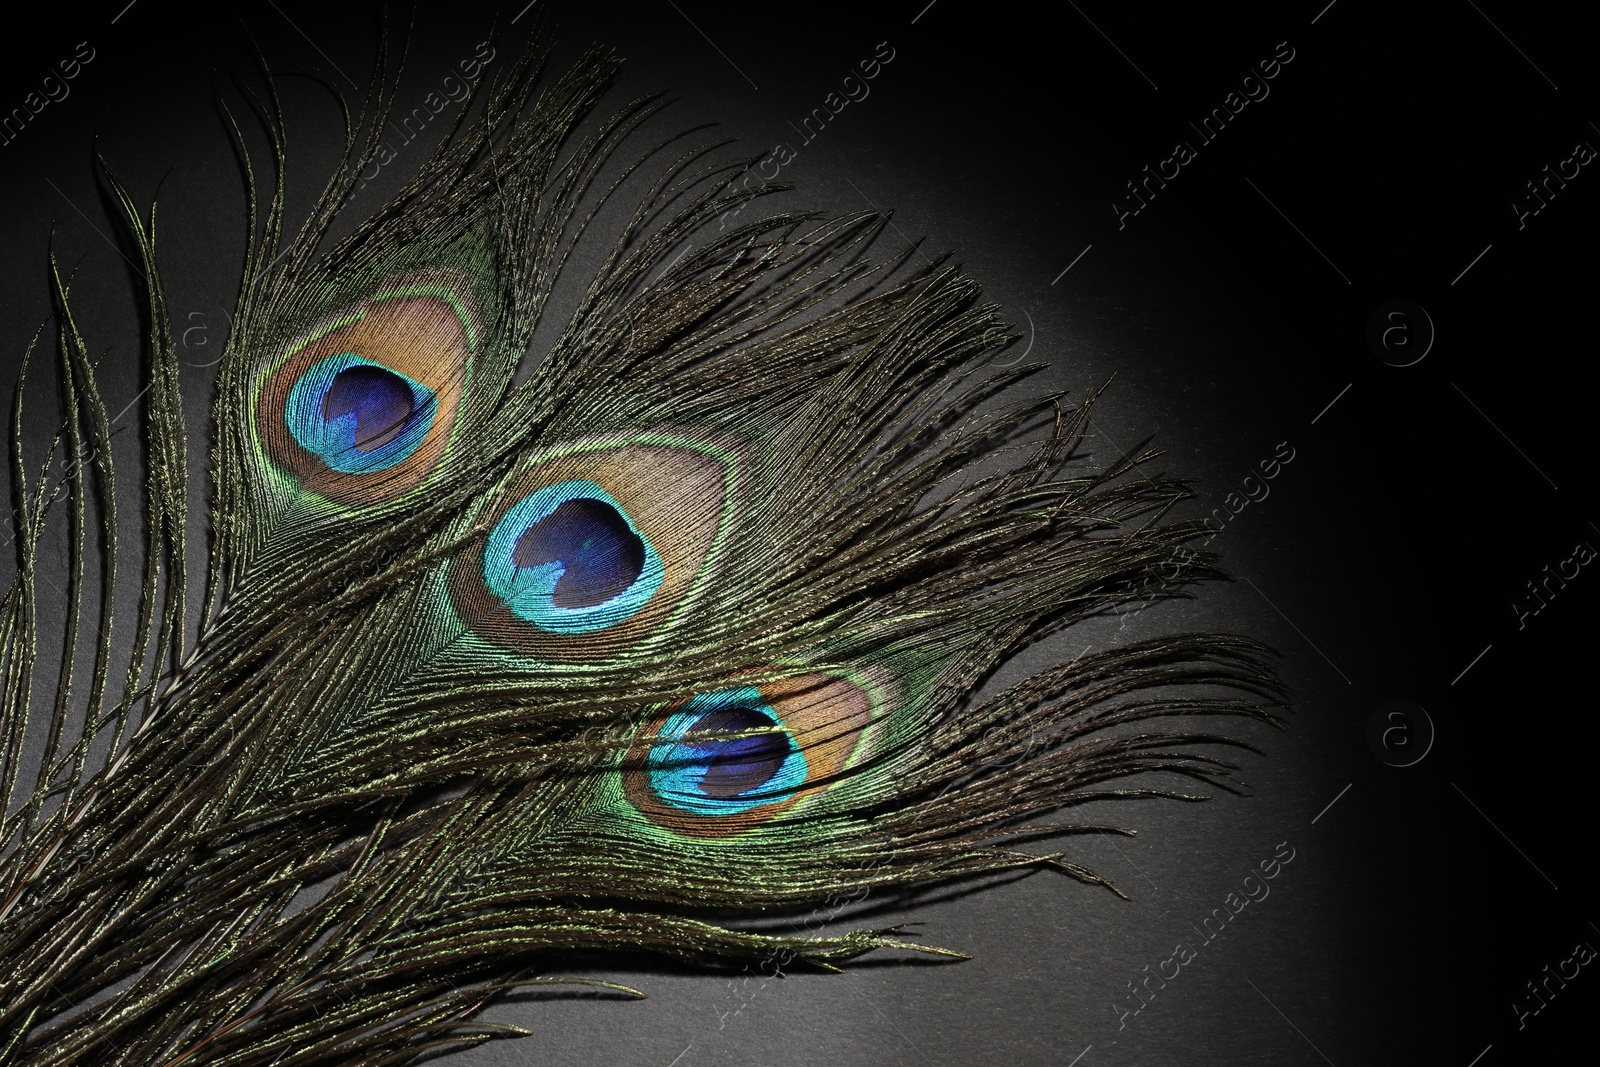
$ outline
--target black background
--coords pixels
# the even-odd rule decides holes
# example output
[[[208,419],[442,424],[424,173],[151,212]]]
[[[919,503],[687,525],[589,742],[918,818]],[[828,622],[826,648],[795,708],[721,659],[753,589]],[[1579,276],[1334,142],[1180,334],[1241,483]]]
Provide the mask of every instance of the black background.
[[[1131,5],[880,4],[789,6],[668,2],[600,8],[539,2],[496,46],[507,57],[535,19],[555,15],[566,55],[595,40],[617,46],[629,63],[614,100],[665,87],[683,97],[666,124],[717,121],[752,150],[790,143],[789,201],[833,212],[894,208],[890,243],[925,236],[929,252],[950,250],[1018,326],[1029,355],[1051,365],[1036,387],[1113,385],[1101,403],[1095,439],[1108,457],[1152,435],[1210,512],[1285,441],[1295,457],[1212,543],[1241,580],[1119,620],[1098,620],[1014,667],[1020,671],[1119,640],[1179,628],[1233,629],[1275,644],[1298,697],[1287,731],[1245,731],[1265,754],[1245,761],[1250,794],[1197,805],[1148,802],[1101,814],[1140,828],[1139,837],[1067,839],[1069,857],[1110,876],[1133,900],[1045,873],[857,918],[924,922],[917,936],[976,956],[960,965],[872,958],[843,975],[708,974],[644,959],[594,957],[551,967],[644,987],[650,999],[522,999],[490,1010],[536,1034],[458,1055],[458,1064],[1080,1063],[1528,1063],[1570,1048],[1600,996],[1592,964],[1518,1027],[1526,983],[1599,938],[1591,815],[1596,703],[1585,687],[1600,582],[1586,566],[1518,626],[1527,583],[1600,539],[1590,452],[1593,262],[1600,180],[1587,165],[1520,227],[1510,204],[1528,182],[1600,137],[1591,29],[1574,14],[1468,2],[1393,8],[1360,0],[1208,10]],[[91,156],[95,143],[142,203],[159,197],[162,271],[191,374],[192,427],[202,432],[209,364],[225,339],[245,230],[241,180],[214,99],[251,80],[246,32],[276,67],[319,67],[330,83],[354,95],[372,73],[377,25],[371,9],[271,2],[207,15],[142,0],[48,10],[8,42],[0,108],[14,107],[85,40],[96,58],[0,152],[0,264],[10,285],[0,337],[12,367],[49,307],[44,261],[53,228],[112,413],[138,395],[136,293]],[[1295,851],[1264,900],[1250,905],[1135,1016],[1130,989],[1283,842]],[[338,110],[311,79],[287,76],[292,208],[309,206],[338,147]],[[495,10],[461,3],[419,7],[408,75],[418,100],[489,34]],[[1424,706],[1438,737],[1414,767],[1386,767],[1367,744],[1368,719],[1394,698]],[[1396,298],[1425,307],[1438,335],[1420,363],[1391,367],[1367,345],[1368,316]],[[1294,57],[1210,145],[1184,126],[1212,109],[1284,41]],[[863,100],[849,104],[808,144],[793,128],[884,42],[894,51]],[[1120,228],[1111,203],[1181,138],[1199,155]],[[364,193],[373,209],[402,176],[404,158]],[[52,431],[43,415],[28,424],[40,450]]]

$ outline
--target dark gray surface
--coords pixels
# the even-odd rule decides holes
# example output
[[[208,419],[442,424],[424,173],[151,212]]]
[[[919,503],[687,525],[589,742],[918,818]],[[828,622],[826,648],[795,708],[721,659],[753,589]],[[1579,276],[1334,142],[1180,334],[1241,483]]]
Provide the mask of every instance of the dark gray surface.
[[[448,1059],[455,1064],[879,1064],[1500,1063],[1531,1061],[1563,1046],[1595,1006],[1600,980],[1583,971],[1519,1028],[1512,1002],[1582,939],[1599,946],[1591,865],[1593,698],[1577,686],[1594,633],[1586,568],[1534,615],[1524,585],[1600,536],[1594,526],[1587,363],[1599,181],[1584,169],[1519,228],[1509,202],[1582,139],[1600,145],[1587,27],[1464,4],[1400,15],[1372,3],[1174,15],[1101,5],[1078,10],[916,1],[903,6],[812,8],[667,3],[594,10],[560,7],[569,47],[604,39],[630,59],[617,99],[667,86],[685,97],[665,126],[715,120],[754,149],[791,142],[793,202],[831,211],[894,207],[889,243],[926,234],[928,250],[952,250],[1052,366],[1035,384],[1085,390],[1116,374],[1096,424],[1108,455],[1155,433],[1166,469],[1195,481],[1207,512],[1285,440],[1296,457],[1214,542],[1241,581],[1116,622],[1094,622],[1013,666],[1018,673],[1124,638],[1179,628],[1223,628],[1278,646],[1299,708],[1286,732],[1249,731],[1266,755],[1246,758],[1250,798],[1124,805],[1100,815],[1141,829],[1137,839],[1066,839],[1069,857],[1112,877],[1132,901],[1047,873],[864,919],[921,921],[919,937],[975,955],[959,965],[869,959],[844,976],[707,974],[642,959],[589,957],[551,968],[644,987],[642,1004],[588,997],[503,1004],[490,1014],[536,1032]],[[0,337],[15,355],[48,309],[41,262],[54,218],[63,259],[82,263],[78,306],[113,413],[135,397],[136,307],[89,162],[92,137],[140,199],[161,193],[165,280],[194,371],[192,425],[203,430],[206,364],[220,350],[242,245],[242,197],[211,90],[247,68],[238,28],[223,17],[183,15],[147,2],[54,14],[12,46],[3,81],[6,107],[86,38],[97,56],[0,156],[5,202],[0,262],[12,284]],[[374,35],[366,15],[268,3],[244,15],[274,63],[316,65],[347,91],[371,72]],[[1296,53],[1255,101],[1120,230],[1111,201],[1282,40]],[[409,76],[419,98],[487,34],[491,13],[461,4],[423,9]],[[338,114],[310,81],[285,80],[297,203],[321,186]],[[1371,714],[1393,698],[1425,706],[1439,734],[1425,760],[1401,770],[1378,761],[1365,740]],[[1421,363],[1397,369],[1367,348],[1367,315],[1395,298],[1425,306],[1439,336]],[[896,58],[807,145],[792,128],[885,40]],[[1214,942],[1194,930],[1283,841],[1295,857]],[[1128,987],[1182,943],[1198,952],[1137,1016]]]

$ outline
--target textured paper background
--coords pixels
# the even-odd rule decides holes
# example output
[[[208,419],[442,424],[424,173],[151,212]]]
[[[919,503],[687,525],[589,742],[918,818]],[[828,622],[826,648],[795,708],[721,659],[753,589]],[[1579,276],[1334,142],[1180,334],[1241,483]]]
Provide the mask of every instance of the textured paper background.
[[[969,885],[860,910],[859,923],[922,922],[917,936],[974,954],[961,965],[873,956],[843,975],[707,973],[636,957],[552,961],[551,970],[634,983],[651,994],[642,1004],[581,995],[494,1007],[537,1034],[446,1060],[466,1064],[875,1064],[1530,1063],[1583,1038],[1600,986],[1588,967],[1520,1026],[1512,1003],[1583,940],[1600,947],[1592,863],[1594,700],[1586,687],[1600,577],[1554,582],[1539,613],[1525,586],[1600,539],[1590,432],[1594,255],[1600,184],[1586,166],[1520,222],[1510,203],[1584,141],[1600,146],[1594,69],[1577,16],[1458,4],[1400,12],[1357,0],[1223,11],[960,3],[786,6],[679,3],[557,6],[568,51],[597,38],[618,46],[630,64],[613,100],[664,87],[683,97],[660,131],[716,120],[751,151],[789,143],[788,202],[830,212],[894,208],[888,244],[922,236],[930,254],[950,250],[1028,338],[1013,351],[1051,364],[1035,384],[1084,391],[1116,375],[1096,418],[1096,450],[1110,456],[1152,435],[1169,453],[1156,465],[1197,484],[1196,515],[1218,507],[1284,441],[1295,457],[1213,542],[1240,581],[1118,620],[1097,620],[1012,666],[1006,678],[1117,640],[1181,628],[1233,629],[1274,643],[1299,703],[1286,731],[1245,730],[1264,755],[1243,759],[1251,797],[1103,805],[1080,814],[1139,828],[1138,838],[1069,837],[1058,847],[1114,880],[1133,900],[1043,872],[973,894]],[[82,265],[74,293],[113,413],[137,395],[135,294],[91,165],[94,139],[137,198],[159,196],[167,296],[191,365],[192,431],[204,431],[206,370],[225,338],[242,244],[243,195],[212,93],[251,73],[239,23],[148,1],[51,10],[7,41],[0,107],[15,106],[85,39],[96,58],[0,152],[0,266],[10,284],[0,330],[9,369],[48,308],[43,260],[53,221],[64,262]],[[370,75],[375,37],[369,12],[267,2],[238,12],[275,65],[316,67],[347,93]],[[418,102],[489,33],[492,9],[461,3],[421,7],[409,75]],[[309,78],[284,78],[295,205],[320,188],[339,136],[337,110]],[[1425,760],[1403,770],[1384,765],[1367,745],[1368,719],[1394,698],[1422,705],[1438,733]],[[1438,337],[1415,366],[1390,367],[1366,343],[1368,315],[1397,298],[1426,308]],[[1189,129],[1282,42],[1295,56],[1210,144]],[[1194,929],[1285,841],[1295,857],[1214,942]],[[884,41],[895,58],[808,143],[795,127]],[[1168,158],[1181,138],[1198,151],[1135,215],[1124,184]],[[1130,989],[1182,943],[1199,951],[1139,1012]],[[407,171],[404,151],[357,201],[374,209]],[[28,423],[36,447],[53,431],[41,416]],[[542,3],[498,47],[511,49]]]

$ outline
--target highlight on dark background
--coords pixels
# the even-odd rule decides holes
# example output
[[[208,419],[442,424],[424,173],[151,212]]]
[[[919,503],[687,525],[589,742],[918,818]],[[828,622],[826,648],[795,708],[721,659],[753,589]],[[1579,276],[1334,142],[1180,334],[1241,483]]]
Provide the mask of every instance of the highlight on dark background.
[[[422,2],[406,66],[420,107],[463,63],[515,47],[538,19],[556,28],[565,57],[598,40],[628,58],[616,100],[666,87],[681,97],[663,124],[713,123],[772,160],[751,180],[794,185],[786,200],[827,213],[893,208],[886,240],[954,254],[1023,337],[999,359],[1048,362],[1035,386],[1086,392],[1112,379],[1093,422],[1096,453],[1111,458],[1150,439],[1168,452],[1156,465],[1193,483],[1233,582],[1080,627],[1014,665],[1016,675],[1130,638],[1203,627],[1254,635],[1277,647],[1297,704],[1285,730],[1245,729],[1248,793],[1194,805],[1149,800],[1092,815],[1140,828],[1138,837],[1072,836],[1056,845],[1133,899],[1043,872],[788,919],[807,929],[918,922],[917,937],[974,955],[960,964],[868,957],[842,975],[694,969],[633,955],[552,961],[550,973],[587,974],[644,988],[650,1000],[518,997],[490,1011],[535,1033],[452,1058],[464,1064],[966,1063],[1112,1064],[1527,1063],[1566,1049],[1599,997],[1591,784],[1597,732],[1588,691],[1600,526],[1587,431],[1596,224],[1600,106],[1581,16],[1465,2],[1403,10],[1352,0],[1214,10],[925,3],[810,7],[715,3],[432,5]],[[291,205],[311,202],[342,137],[329,86],[359,96],[375,64],[376,12],[267,1],[230,16],[141,1],[43,12],[30,31],[11,35],[0,90],[6,385],[49,304],[43,263],[53,230],[117,425],[136,433],[138,307],[92,154],[102,153],[137,199],[159,201],[164,278],[189,377],[191,432],[203,433],[208,376],[225,340],[243,243],[243,187],[214,99],[254,77],[248,39],[280,70],[291,138]],[[437,133],[408,127],[357,206],[378,208]]]

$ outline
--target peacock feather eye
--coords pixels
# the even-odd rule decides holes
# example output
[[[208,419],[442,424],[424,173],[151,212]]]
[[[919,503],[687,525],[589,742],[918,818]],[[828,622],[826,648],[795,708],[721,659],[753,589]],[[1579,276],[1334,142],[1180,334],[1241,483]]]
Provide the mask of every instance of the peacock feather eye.
[[[437,466],[451,438],[470,371],[477,328],[471,306],[444,277],[395,283],[301,339],[265,375],[257,394],[254,423],[268,458],[309,492],[340,503],[362,505],[391,500],[421,485]]]
[[[874,701],[867,691],[842,678],[817,673],[765,685],[735,687],[698,694],[649,722],[624,761],[623,788],[630,803],[650,820],[674,832],[700,837],[725,837],[745,831],[789,809],[804,796],[818,792],[840,780],[873,717]]]
[[[733,512],[739,459],[731,449],[692,437],[655,434],[574,444],[533,464],[487,505],[479,524],[488,531],[455,557],[450,568],[450,590],[456,612],[466,626],[488,642],[538,660],[583,661],[602,659],[633,647],[688,605],[725,539]]]
[[[692,814],[711,817],[735,814],[790,798],[807,777],[806,759],[788,732],[751,733],[747,731],[783,729],[783,717],[768,704],[758,688],[745,687],[698,695],[664,722],[659,731],[660,742],[651,747],[645,759],[650,791],[668,805]]]
[[[559,634],[587,633],[609,628],[639,613],[661,586],[664,573],[662,558],[616,499],[591,480],[572,480],[541,488],[520,499],[498,520],[483,550],[483,574],[486,585],[516,617],[542,630]]]
[[[390,468],[413,454],[431,428],[438,403],[433,391],[405,375],[349,352],[320,360],[292,385],[285,407],[285,421],[293,438],[303,449],[320,457],[329,468],[340,473],[360,473]]]

